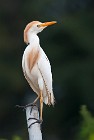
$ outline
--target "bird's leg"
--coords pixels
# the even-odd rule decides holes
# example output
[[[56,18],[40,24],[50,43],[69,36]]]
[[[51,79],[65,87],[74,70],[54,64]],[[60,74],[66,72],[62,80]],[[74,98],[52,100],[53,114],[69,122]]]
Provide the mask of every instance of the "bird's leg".
[[[42,90],[40,90],[40,119],[42,122],[42,118],[43,108],[43,97]]]
[[[17,105],[15,106],[23,109],[26,109],[27,107],[32,106],[32,107],[35,106],[36,106],[36,104],[37,100],[41,97],[40,96],[39,94],[38,96],[33,102],[33,103],[28,104],[24,106]],[[32,111],[32,109],[31,107],[31,111]],[[32,112],[30,112],[30,113],[31,113]]]
[[[36,104],[37,101],[40,97],[39,93],[37,97],[32,104]]]
[[[39,94],[40,100],[40,119],[39,120],[34,118],[29,118],[28,120],[32,119],[36,120],[34,123],[30,124],[28,128],[30,128],[33,124],[38,123],[40,123],[41,124],[43,120],[42,116],[43,110],[43,99],[42,90],[40,90],[40,96]]]
[[[34,106],[36,106],[36,103],[37,101],[40,97],[39,93],[38,96],[34,101],[32,104],[33,104],[32,107]],[[30,115],[32,111],[32,108],[31,107]]]

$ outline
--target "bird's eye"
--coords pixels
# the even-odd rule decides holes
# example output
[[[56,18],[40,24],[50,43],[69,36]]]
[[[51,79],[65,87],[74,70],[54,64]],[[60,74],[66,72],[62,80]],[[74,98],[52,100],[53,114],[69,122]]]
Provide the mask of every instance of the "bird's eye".
[[[40,25],[37,25],[37,27],[40,27]]]

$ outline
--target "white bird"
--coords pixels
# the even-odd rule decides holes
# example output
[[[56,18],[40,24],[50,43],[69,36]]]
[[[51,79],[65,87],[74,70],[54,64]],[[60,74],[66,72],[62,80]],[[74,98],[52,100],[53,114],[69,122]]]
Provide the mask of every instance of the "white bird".
[[[24,75],[30,86],[37,95],[37,97],[34,101],[33,104],[35,104],[39,98],[40,100],[40,120],[42,120],[42,115],[43,105],[43,101],[45,104],[52,105],[50,104],[54,105],[54,97],[52,85],[52,77],[51,66],[48,58],[43,50],[40,46],[40,45],[39,37],[36,35],[40,32],[45,28],[50,25],[52,25],[56,23],[56,21],[48,22],[40,23],[42,22],[36,21],[32,21],[34,22],[30,22],[26,27],[24,31],[24,42],[28,45],[25,50],[23,55],[22,62],[22,67]]]

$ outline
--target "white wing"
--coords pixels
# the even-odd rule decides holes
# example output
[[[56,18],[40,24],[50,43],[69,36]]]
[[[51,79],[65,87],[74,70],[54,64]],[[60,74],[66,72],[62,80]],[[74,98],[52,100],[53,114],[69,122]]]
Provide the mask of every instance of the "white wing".
[[[26,72],[25,61],[25,57],[23,53],[22,64],[22,69],[25,77],[30,86],[33,90],[35,92],[38,94],[38,90],[33,83]]]
[[[48,105],[53,104],[54,106],[54,98],[52,86],[52,77],[51,66],[49,61],[45,53],[41,47],[40,48],[41,56],[38,62],[38,68],[40,72],[44,83],[43,94],[44,103],[46,104],[50,104]]]

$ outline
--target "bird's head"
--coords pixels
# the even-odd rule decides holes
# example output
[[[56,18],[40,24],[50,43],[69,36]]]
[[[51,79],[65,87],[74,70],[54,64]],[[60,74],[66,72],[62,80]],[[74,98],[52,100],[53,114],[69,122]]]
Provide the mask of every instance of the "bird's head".
[[[28,36],[27,38],[28,34],[29,32],[32,36],[33,33],[37,34],[42,31],[42,30],[48,26],[52,25],[56,23],[56,21],[46,22],[43,23],[38,21],[33,21],[28,24],[27,25],[24,31],[24,41],[27,45],[28,43]]]

